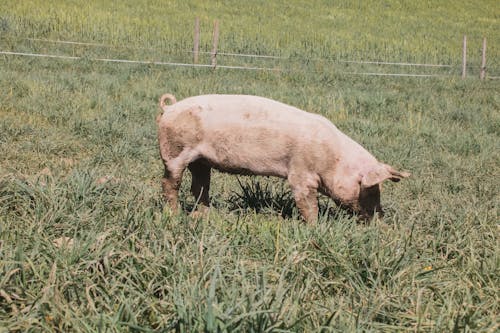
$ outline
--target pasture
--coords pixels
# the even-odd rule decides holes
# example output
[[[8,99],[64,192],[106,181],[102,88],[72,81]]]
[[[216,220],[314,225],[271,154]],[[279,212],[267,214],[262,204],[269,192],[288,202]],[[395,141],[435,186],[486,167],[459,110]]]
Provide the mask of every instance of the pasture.
[[[188,1],[51,1],[50,6],[38,0],[0,2],[0,51],[52,54],[80,57],[76,60],[0,55],[0,332],[19,331],[90,332],[346,332],[351,331],[494,332],[499,330],[500,295],[499,192],[500,80],[478,80],[481,37],[488,37],[488,75],[500,74],[500,7],[496,1],[469,2],[351,1],[242,1],[214,2]],[[313,227],[302,224],[286,184],[275,178],[234,176],[212,172],[212,209],[207,217],[193,220],[188,214],[196,203],[189,193],[189,172],[180,191],[185,213],[174,215],[162,211],[160,180],[163,170],[158,151],[155,121],[158,97],[167,91],[178,98],[207,93],[241,93],[269,97],[324,116],[383,161],[412,173],[412,177],[397,184],[384,184],[382,200],[387,216],[362,224],[322,196],[319,223]],[[212,22],[217,18],[221,24],[220,51],[279,56],[284,59],[222,57],[219,64],[267,67],[280,70],[260,71],[182,67],[93,61],[98,58],[191,62],[192,28],[196,15],[202,20],[202,50],[210,50]],[[430,78],[347,75],[355,71],[414,73],[418,69],[338,62],[351,59],[384,61],[452,64],[445,68],[423,68],[424,72],[443,76]],[[466,33],[470,42],[470,77],[460,80],[461,40]],[[100,45],[61,44],[42,40],[87,42]]]

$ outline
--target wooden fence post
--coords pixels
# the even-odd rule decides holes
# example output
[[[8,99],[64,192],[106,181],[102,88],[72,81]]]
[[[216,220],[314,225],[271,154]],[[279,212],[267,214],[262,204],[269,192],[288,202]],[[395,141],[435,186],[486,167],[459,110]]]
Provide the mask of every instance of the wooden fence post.
[[[482,54],[482,58],[480,74],[480,79],[483,80],[485,79],[486,71],[486,37],[483,38]]]
[[[467,45],[467,40],[466,35],[464,35],[463,42],[463,49],[462,66],[462,79],[465,79],[466,77],[466,63]]]
[[[193,60],[194,64],[198,64],[199,50],[200,32],[200,28],[199,17],[196,17],[195,20],[194,33],[194,37],[193,56]]]
[[[213,46],[211,56],[211,64],[215,70],[217,63],[216,55],[217,57],[217,51],[219,35],[219,24],[218,20],[215,20],[214,22],[213,41]]]

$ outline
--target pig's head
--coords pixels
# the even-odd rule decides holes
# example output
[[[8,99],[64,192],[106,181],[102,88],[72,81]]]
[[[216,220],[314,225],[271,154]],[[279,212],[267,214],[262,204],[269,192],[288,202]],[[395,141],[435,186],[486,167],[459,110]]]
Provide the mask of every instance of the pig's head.
[[[363,169],[353,178],[348,179],[344,178],[349,183],[344,183],[341,188],[350,190],[337,192],[339,201],[347,205],[350,209],[359,214],[360,217],[367,220],[373,217],[375,213],[383,216],[383,211],[380,202],[381,183],[386,180],[390,180],[394,182],[398,182],[402,179],[410,176],[410,173],[404,172],[400,172],[388,165],[383,163],[377,162],[369,167]]]

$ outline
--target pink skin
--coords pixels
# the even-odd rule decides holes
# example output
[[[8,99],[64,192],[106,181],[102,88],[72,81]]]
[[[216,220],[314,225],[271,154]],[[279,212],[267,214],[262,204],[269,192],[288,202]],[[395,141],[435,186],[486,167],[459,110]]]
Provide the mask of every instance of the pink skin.
[[[229,173],[274,176],[287,179],[291,187],[295,201],[303,218],[309,223],[316,223],[318,212],[317,192],[321,192],[365,218],[370,218],[377,212],[383,212],[380,203],[380,184],[385,180],[398,181],[410,174],[397,171],[390,166],[380,162],[360,145],[345,135],[324,117],[303,111],[294,107],[262,97],[243,95],[207,95],[191,97],[178,102],[173,95],[165,94],[160,99],[160,107],[164,114],[157,117],[160,152],[165,168],[162,184],[164,198],[173,209],[178,208],[178,192],[184,170],[188,167],[192,174],[192,192],[202,206],[209,206],[209,188],[211,167]],[[172,104],[167,106],[164,100],[169,100]]]

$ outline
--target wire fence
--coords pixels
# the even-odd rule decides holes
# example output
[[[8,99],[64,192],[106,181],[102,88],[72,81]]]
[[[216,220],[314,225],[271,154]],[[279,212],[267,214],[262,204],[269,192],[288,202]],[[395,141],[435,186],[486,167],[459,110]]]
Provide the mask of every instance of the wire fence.
[[[166,62],[158,61],[136,60],[121,59],[101,58],[92,58],[73,56],[60,55],[48,54],[30,53],[18,52],[4,51],[0,51],[0,54],[4,55],[19,56],[33,57],[46,58],[58,59],[71,60],[87,60],[101,62],[119,63],[138,64],[150,65],[171,66],[213,68],[213,66],[209,64],[194,64],[186,63]],[[267,68],[254,67],[240,66],[231,66],[219,65],[215,68],[231,69],[254,70],[258,70],[279,71],[279,69]]]
[[[278,72],[286,72],[293,71],[288,65],[285,70],[281,64],[276,67],[271,67],[240,65],[203,64],[186,62],[145,60],[141,59],[125,59],[109,57],[97,57],[77,56],[43,53],[0,50],[0,55],[9,56],[45,58],[65,60],[84,60],[100,62],[165,66],[224,69],[269,71]],[[335,64],[358,65],[365,65],[395,67],[432,68],[436,69],[459,70],[462,65],[456,64],[443,64],[421,63],[401,62],[379,61],[363,60],[317,59],[307,58],[307,61],[312,61],[319,60]],[[59,40],[55,40],[40,38],[17,38],[24,40],[34,42],[75,46],[108,48],[109,49],[117,48],[124,49],[147,50],[165,51],[159,48],[138,47],[123,45],[112,45],[100,43]],[[452,77],[458,75],[451,73],[389,73],[373,71],[336,71],[336,73],[346,75],[374,76],[387,77],[408,77],[425,78]],[[212,56],[250,58],[267,60],[288,61],[293,60],[289,57],[270,55],[224,52],[197,51],[197,53]],[[180,53],[194,53],[194,50],[176,50]],[[499,79],[500,77],[495,75],[489,75],[485,78],[492,79]]]

